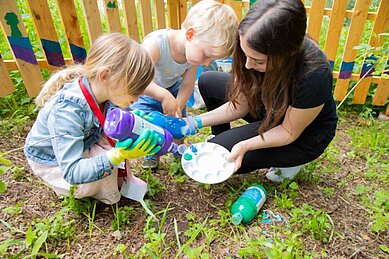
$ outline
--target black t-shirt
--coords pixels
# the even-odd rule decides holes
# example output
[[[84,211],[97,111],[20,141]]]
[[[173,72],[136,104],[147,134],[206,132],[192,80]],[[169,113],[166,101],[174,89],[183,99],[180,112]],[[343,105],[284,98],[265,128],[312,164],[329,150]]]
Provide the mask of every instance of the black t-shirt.
[[[335,103],[332,92],[332,72],[330,67],[323,65],[306,75],[301,81],[297,83],[297,88],[294,94],[291,106],[295,108],[304,109],[316,107],[325,104],[318,115],[306,129],[307,130],[319,131],[329,136],[334,136],[338,118],[337,116]],[[317,54],[325,58],[324,54],[318,49]]]

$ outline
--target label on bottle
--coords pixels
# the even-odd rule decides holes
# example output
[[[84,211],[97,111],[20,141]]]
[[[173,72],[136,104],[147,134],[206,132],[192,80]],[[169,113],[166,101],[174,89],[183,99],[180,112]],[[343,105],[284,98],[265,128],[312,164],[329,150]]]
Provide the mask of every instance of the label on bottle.
[[[246,197],[250,199],[256,204],[257,212],[258,212],[265,202],[266,198],[266,196],[263,190],[260,188],[256,186],[251,186],[241,195],[242,199],[244,197]]]
[[[162,128],[151,123],[135,115],[134,125],[132,131],[134,133],[140,136],[144,129],[148,128],[149,129],[153,129],[158,135],[159,136],[158,143],[162,143],[164,139],[164,132]]]

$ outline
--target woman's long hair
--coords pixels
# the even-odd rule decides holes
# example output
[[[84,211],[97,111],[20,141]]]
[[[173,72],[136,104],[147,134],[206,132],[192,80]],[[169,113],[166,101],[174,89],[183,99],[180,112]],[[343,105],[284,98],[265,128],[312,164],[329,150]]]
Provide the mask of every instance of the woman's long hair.
[[[250,112],[254,117],[258,117],[258,113],[265,113],[264,117],[258,132],[261,136],[267,130],[279,124],[283,118],[288,107],[291,103],[299,80],[322,63],[324,59],[317,59],[318,48],[312,46],[311,41],[306,35],[306,9],[300,0],[261,0],[254,4],[240,24],[236,38],[236,49],[233,56],[232,78],[228,96],[230,101],[236,106],[239,95],[243,94],[247,100]],[[262,73],[245,67],[246,57],[240,46],[240,37],[244,37],[249,48],[267,56],[267,63],[266,72]]]

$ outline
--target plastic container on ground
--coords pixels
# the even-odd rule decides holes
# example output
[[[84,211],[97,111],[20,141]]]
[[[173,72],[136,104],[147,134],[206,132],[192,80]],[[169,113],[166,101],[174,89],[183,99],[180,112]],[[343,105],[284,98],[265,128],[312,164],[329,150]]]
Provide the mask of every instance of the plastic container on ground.
[[[267,197],[267,193],[265,189],[262,185],[257,184],[248,188],[234,203],[231,208],[232,220],[233,225],[237,225],[241,223],[246,224],[254,219],[265,202]]]

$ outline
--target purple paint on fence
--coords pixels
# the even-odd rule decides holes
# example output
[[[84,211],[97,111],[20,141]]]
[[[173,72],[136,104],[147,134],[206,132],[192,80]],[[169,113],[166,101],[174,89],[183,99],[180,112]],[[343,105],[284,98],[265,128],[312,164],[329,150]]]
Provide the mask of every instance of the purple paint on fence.
[[[53,66],[61,67],[65,65],[65,61],[64,61],[62,53],[53,52],[47,51],[45,51],[48,63]]]
[[[84,63],[85,59],[87,55],[85,49],[74,44],[70,44],[71,54],[72,52],[73,59],[75,62],[76,63]]]
[[[351,78],[352,72],[353,71],[340,71],[339,73],[339,77],[337,78],[342,79],[347,79]]]
[[[41,42],[44,50],[45,51],[48,63],[53,66],[61,67],[65,65],[65,61],[64,60],[59,42],[41,38]]]
[[[13,51],[16,58],[24,61],[29,63],[37,65],[38,63],[32,49],[28,49],[20,46],[15,45],[11,45],[11,47]]]
[[[343,61],[341,65],[341,68],[339,74],[339,79],[346,79],[351,78],[352,72],[354,65],[355,62],[354,61],[350,62],[347,62]]]

